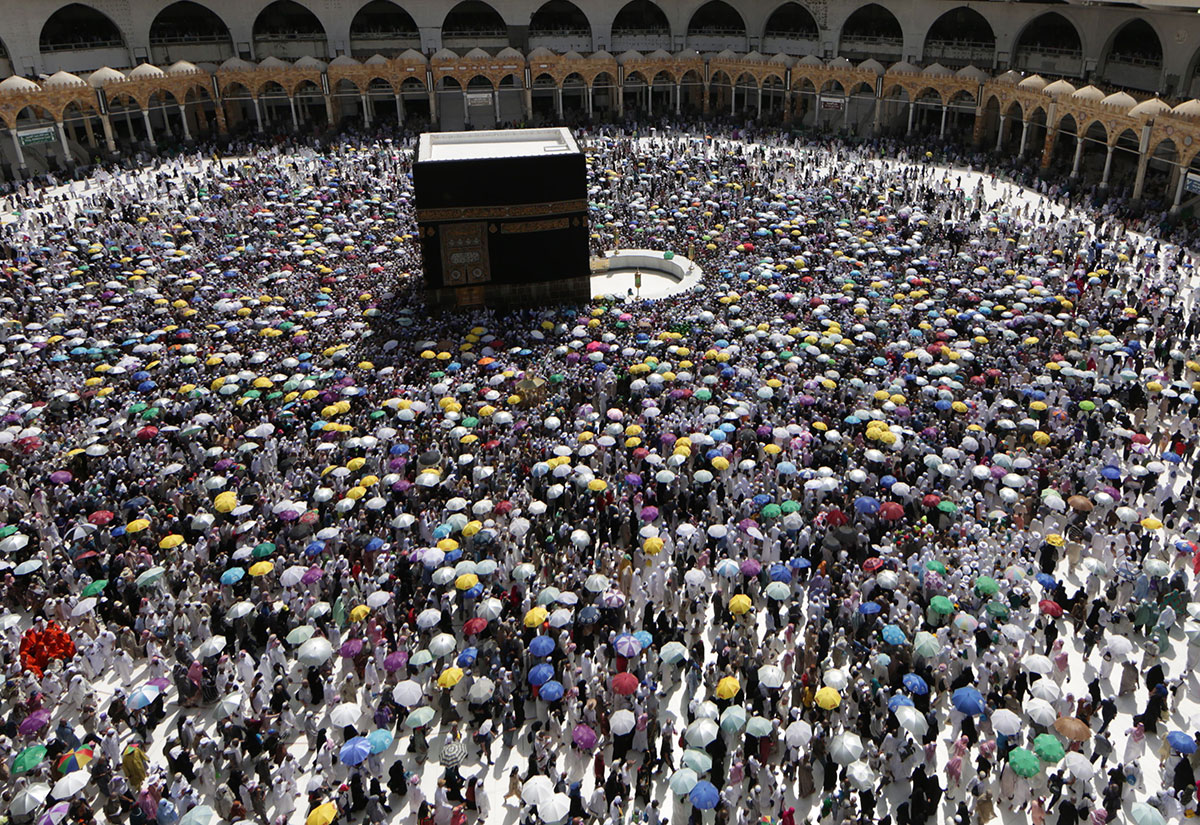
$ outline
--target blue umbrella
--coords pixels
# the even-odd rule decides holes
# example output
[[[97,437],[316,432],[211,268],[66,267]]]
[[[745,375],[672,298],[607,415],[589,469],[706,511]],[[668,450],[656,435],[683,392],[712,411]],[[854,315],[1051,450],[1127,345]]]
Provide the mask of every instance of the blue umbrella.
[[[1035,579],[1044,589],[1051,590],[1055,590],[1057,587],[1057,581],[1052,575],[1040,572],[1035,575]]]
[[[1167,451],[1161,457],[1161,459],[1170,463],[1179,464],[1182,460],[1182,456],[1173,451]]]
[[[889,624],[882,629],[882,637],[885,643],[893,645],[902,645],[908,640],[901,628],[894,624]]]
[[[707,810],[715,808],[719,801],[720,797],[719,791],[712,783],[705,780],[700,780],[692,789],[688,795],[693,806],[701,810]]]
[[[907,673],[902,678],[902,683],[905,688],[916,695],[926,695],[929,691],[928,686],[924,679],[915,673]]]
[[[583,624],[589,624],[597,622],[600,618],[599,609],[594,605],[588,605],[581,610],[577,617],[577,622]]]
[[[339,759],[343,764],[356,765],[365,760],[372,753],[372,748],[369,738],[361,736],[356,736],[347,741],[340,750]]]
[[[560,700],[564,694],[564,686],[559,682],[555,680],[551,680],[544,683],[539,689],[539,698],[548,702],[554,702]]]
[[[542,657],[551,655],[556,646],[555,640],[548,636],[541,635],[533,637],[528,646],[528,649],[531,654],[537,657]]]
[[[474,664],[477,658],[478,652],[476,647],[467,647],[461,652],[457,658],[456,663],[459,667],[467,668]]]
[[[986,706],[985,700],[979,691],[972,687],[963,687],[956,690],[951,697],[951,703],[956,709],[965,714],[976,715],[984,713]]]
[[[854,500],[854,506],[857,512],[864,514],[872,515],[878,513],[880,506],[880,502],[875,498],[867,496],[861,496]]]
[[[769,579],[774,582],[791,583],[793,577],[791,572],[784,564],[774,563],[769,570]]]
[[[377,537],[372,537],[365,547],[366,551],[371,552],[377,552],[383,547],[384,541]]]
[[[1197,751],[1197,744],[1195,739],[1190,735],[1181,731],[1172,731],[1167,734],[1167,740],[1172,749],[1182,754],[1191,754]]]
[[[794,569],[799,570],[807,569],[811,567],[811,563],[808,559],[801,557],[794,557],[788,561],[788,565]]]
[[[888,704],[889,711],[893,711],[902,706],[916,706],[912,699],[902,694],[896,694],[889,699]]]
[[[1107,479],[1112,480],[1120,479],[1121,475],[1120,469],[1117,466],[1109,465],[1102,468],[1100,472],[1101,476]]]
[[[772,501],[772,496],[765,494],[759,494],[753,497],[753,501],[756,506],[761,507]]]
[[[313,556],[318,555],[323,552],[325,547],[324,542],[320,541],[313,541],[308,544],[305,549],[306,555]]]
[[[544,663],[535,666],[529,672],[528,677],[528,681],[531,685],[538,686],[544,685],[547,682],[554,676],[554,669],[552,665]]]
[[[377,729],[368,734],[367,739],[370,744],[372,753],[380,753],[386,750],[391,744],[394,738],[392,732],[384,729]]]
[[[653,636],[648,631],[640,630],[633,634],[635,638],[641,643],[643,649],[649,648],[653,643]]]
[[[882,608],[879,604],[873,601],[869,601],[860,605],[858,609],[859,613],[869,616],[880,613]]]
[[[233,585],[242,579],[246,573],[243,567],[234,567],[228,569],[221,574],[220,580],[223,585]]]

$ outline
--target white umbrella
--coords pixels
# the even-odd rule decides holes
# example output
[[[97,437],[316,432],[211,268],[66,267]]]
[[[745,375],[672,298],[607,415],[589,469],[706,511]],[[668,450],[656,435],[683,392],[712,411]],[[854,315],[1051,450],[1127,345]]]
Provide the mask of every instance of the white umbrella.
[[[251,602],[243,600],[236,603],[227,611],[225,615],[227,619],[236,620],[248,615],[254,611],[254,606]]]
[[[916,707],[909,705],[903,705],[896,708],[895,713],[900,725],[916,737],[922,737],[928,730],[928,722],[925,717]]]
[[[622,709],[617,711],[610,717],[609,724],[610,729],[614,735],[623,735],[632,731],[636,724],[636,717],[629,709]]]
[[[703,748],[715,740],[719,734],[719,727],[712,719],[701,718],[693,721],[685,731],[685,741],[694,747]]]
[[[226,637],[219,635],[215,635],[210,637],[201,644],[198,653],[199,658],[204,659],[220,654],[225,649],[227,642]]]
[[[833,759],[840,764],[847,765],[859,759],[864,751],[864,747],[859,736],[852,733],[843,733],[834,737],[829,746],[829,752]]]
[[[1131,640],[1124,636],[1112,636],[1107,643],[1106,648],[1114,657],[1121,658],[1127,657],[1134,650],[1134,646]]]
[[[437,625],[440,621],[442,616],[441,611],[435,608],[427,608],[417,615],[417,624],[419,628],[430,628]]]
[[[495,689],[495,684],[493,680],[487,677],[482,677],[473,682],[468,692],[468,702],[478,704],[488,701],[494,695]]]
[[[366,604],[373,609],[379,608],[385,605],[392,597],[392,592],[385,590],[379,590],[370,594],[366,600]]]
[[[353,726],[357,724],[362,716],[362,709],[356,703],[343,703],[336,706],[330,713],[330,722],[338,727]]]
[[[1059,717],[1054,708],[1046,700],[1038,698],[1031,698],[1026,703],[1024,708],[1025,714],[1037,724],[1048,727]]]
[[[1027,636],[1027,631],[1019,626],[1011,623],[1007,623],[1000,626],[1001,633],[1008,639],[1012,641],[1019,641],[1023,639]]]
[[[322,664],[332,656],[334,650],[329,640],[323,637],[312,637],[297,649],[297,660],[307,666],[316,666]]]
[[[778,688],[782,686],[784,679],[784,674],[781,668],[773,665],[764,665],[758,669],[758,679],[761,686],[767,688]]]
[[[43,783],[36,783],[29,786],[17,794],[13,799],[9,808],[9,813],[18,816],[24,816],[30,814],[42,806],[50,793],[50,785]]]
[[[1092,764],[1084,754],[1072,751],[1067,753],[1064,760],[1064,764],[1067,770],[1077,779],[1086,781],[1094,775],[1095,769]]]
[[[857,761],[847,766],[846,772],[846,776],[854,786],[860,790],[867,790],[873,787],[876,779],[875,774],[867,764],[861,761]]]
[[[1060,699],[1062,694],[1061,689],[1058,684],[1051,680],[1046,678],[1040,678],[1031,684],[1029,690],[1034,697],[1050,702],[1054,702]]]
[[[808,744],[812,737],[812,729],[810,724],[802,720],[796,720],[789,725],[785,732],[785,740],[788,745],[792,747],[802,747]]]
[[[71,617],[78,617],[90,613],[95,607],[98,601],[96,597],[88,597],[79,601],[72,610]]]
[[[845,690],[849,683],[848,675],[844,671],[834,668],[825,672],[823,679],[823,684],[838,691]]]
[[[498,619],[503,612],[503,604],[498,598],[489,598],[480,602],[476,609],[476,615],[491,621]]]
[[[423,698],[423,691],[420,685],[416,682],[412,680],[405,680],[398,683],[393,690],[393,699],[400,705],[407,708],[410,708],[420,704]]]
[[[204,805],[200,805],[189,810],[179,821],[177,825],[209,825],[216,817],[216,813],[211,807]]]
[[[66,799],[79,793],[90,782],[90,774],[84,770],[77,770],[67,774],[57,781],[52,789],[51,794],[55,799]]]
[[[222,698],[217,704],[215,708],[215,714],[218,719],[222,719],[230,716],[239,710],[244,699],[244,695],[239,692],[229,694]]]
[[[1022,728],[1022,724],[1020,719],[1013,711],[1006,709],[999,709],[992,714],[990,718],[992,726],[996,733],[1008,736],[1014,736],[1018,734]]]
[[[542,799],[537,805],[538,816],[546,823],[554,823],[565,819],[570,810],[571,802],[570,797],[562,793],[554,793]]]
[[[554,784],[546,775],[536,775],[524,783],[521,792],[522,801],[531,805],[537,805],[543,800],[553,795]]]
[[[309,568],[299,565],[293,565],[284,570],[280,577],[280,582],[283,587],[293,587],[300,583],[304,574]]]
[[[1031,672],[1044,675],[1051,673],[1054,667],[1052,661],[1046,656],[1039,654],[1030,654],[1023,659],[1022,663],[1025,669]],[[1045,680],[1038,680],[1039,682]]]

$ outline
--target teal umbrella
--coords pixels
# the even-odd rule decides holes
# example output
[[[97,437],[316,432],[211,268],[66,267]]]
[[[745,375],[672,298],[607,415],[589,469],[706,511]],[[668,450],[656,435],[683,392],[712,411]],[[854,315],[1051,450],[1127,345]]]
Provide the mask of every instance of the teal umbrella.
[[[406,727],[413,729],[424,727],[430,723],[435,718],[436,714],[433,708],[426,706],[416,708],[410,712],[406,718],[404,723]]]
[[[1039,773],[1040,765],[1036,755],[1027,749],[1018,747],[1011,751],[1008,756],[1009,765],[1018,776],[1029,778]]]
[[[720,720],[720,726],[723,731],[731,733],[742,730],[747,725],[747,715],[743,707],[737,706],[731,706],[722,713]]]

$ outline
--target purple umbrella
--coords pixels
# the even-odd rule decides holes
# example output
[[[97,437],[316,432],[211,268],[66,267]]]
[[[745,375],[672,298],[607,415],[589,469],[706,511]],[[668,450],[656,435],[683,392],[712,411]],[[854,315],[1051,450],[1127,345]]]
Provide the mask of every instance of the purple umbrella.
[[[642,479],[640,475],[631,473],[625,476],[625,480],[630,486],[637,487],[642,485]]]
[[[409,655],[407,651],[400,650],[390,653],[384,660],[384,669],[388,672],[395,672],[405,667],[408,663]]]
[[[575,725],[573,732],[573,740],[575,745],[584,750],[589,750],[595,747],[597,740],[597,736],[594,730],[588,726],[583,724]]]
[[[600,596],[600,603],[603,607],[610,608],[618,608],[624,606],[626,599],[622,593],[615,591],[609,591]]]
[[[289,522],[294,521],[299,517],[300,513],[292,509],[288,509],[279,513],[278,516],[282,521]]]
[[[755,559],[746,559],[740,564],[740,569],[743,574],[748,577],[753,577],[758,575],[761,571],[761,563]]]
[[[70,482],[73,478],[72,474],[66,470],[59,470],[50,474],[49,477],[50,482],[54,484],[64,484]]]
[[[51,715],[50,709],[40,709],[33,712],[20,723],[18,730],[21,735],[29,735],[34,733],[45,727],[49,722]]]
[[[347,641],[340,647],[339,654],[345,658],[353,658],[361,653],[363,646],[363,640],[356,638]]]
[[[659,517],[659,511],[657,507],[647,506],[648,507],[643,507],[640,513],[640,517],[642,521],[648,523],[653,521]]]
[[[304,584],[311,584],[320,580],[324,574],[322,569],[318,567],[312,567],[302,575],[301,580]]]
[[[70,802],[63,801],[56,804],[45,812],[38,820],[37,825],[59,825],[68,815],[70,811]]]
[[[158,688],[163,691],[167,690],[170,685],[170,680],[166,678],[158,678],[147,681],[147,684]]]

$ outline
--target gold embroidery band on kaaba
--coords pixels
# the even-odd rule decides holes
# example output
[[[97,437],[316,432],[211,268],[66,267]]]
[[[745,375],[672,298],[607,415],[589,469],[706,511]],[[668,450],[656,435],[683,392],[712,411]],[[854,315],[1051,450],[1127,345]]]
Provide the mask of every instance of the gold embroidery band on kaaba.
[[[521,204],[494,206],[433,208],[415,210],[418,223],[464,220],[483,220],[517,218],[533,218],[582,212],[587,211],[587,202],[583,199],[529,204]]]
[[[518,222],[501,224],[500,230],[502,234],[528,233],[564,229],[569,228],[570,220],[564,217],[550,219]]]

